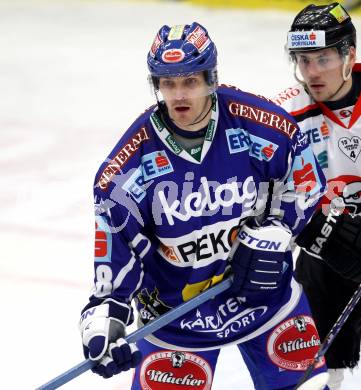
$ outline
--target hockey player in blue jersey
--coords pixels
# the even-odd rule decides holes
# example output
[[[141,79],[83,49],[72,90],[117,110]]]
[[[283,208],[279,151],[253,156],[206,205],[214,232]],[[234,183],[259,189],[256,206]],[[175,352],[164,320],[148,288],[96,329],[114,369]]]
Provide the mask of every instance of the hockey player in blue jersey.
[[[158,103],[144,112],[124,134],[97,173],[94,186],[96,223],[95,244],[95,283],[89,303],[83,308],[80,325],[85,356],[100,363],[92,370],[106,378],[132,367],[136,367],[132,389],[210,389],[220,348],[230,344],[237,344],[251,375],[256,389],[293,389],[316,353],[320,342],[307,302],[299,286],[292,277],[291,237],[302,229],[312,214],[325,187],[325,179],[308,145],[291,116],[269,101],[229,86],[217,86],[217,50],[206,29],[196,22],[189,25],[163,26],[158,32],[148,55],[149,78]],[[133,321],[131,302],[135,301],[141,325],[188,300],[224,278],[231,269],[233,276],[232,288],[184,315],[135,345],[125,342],[126,327]],[[323,389],[326,375],[325,361],[320,361],[312,375],[310,389]],[[230,263],[228,259],[231,248],[234,254]]]

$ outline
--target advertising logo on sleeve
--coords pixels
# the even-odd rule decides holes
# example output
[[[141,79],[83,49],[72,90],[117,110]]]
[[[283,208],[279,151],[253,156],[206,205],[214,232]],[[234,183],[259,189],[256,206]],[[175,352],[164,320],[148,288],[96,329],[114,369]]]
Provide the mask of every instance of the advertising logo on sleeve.
[[[138,167],[131,175],[122,186],[123,189],[130,194],[137,203],[140,203],[142,199],[143,200],[146,195],[146,191],[144,187],[145,184],[144,179],[143,172],[141,167]]]
[[[95,262],[111,262],[112,237],[111,234],[107,228],[107,223],[104,217],[97,215],[95,218],[96,221],[95,226],[96,230],[95,231]]]
[[[145,182],[146,181],[150,180],[157,177],[173,172],[173,168],[171,163],[165,151],[164,150],[158,151],[144,155],[141,160],[142,162],[142,169]]]
[[[262,109],[260,107],[243,104],[239,102],[235,101],[228,102],[228,109],[231,115],[244,118],[250,121],[258,124],[264,126],[274,129],[284,134],[291,139],[296,133],[298,129],[297,125],[295,123],[279,113]]]
[[[312,317],[305,315],[301,315],[296,317],[290,318],[284,321],[277,326],[270,335],[267,342],[267,352],[269,357],[274,364],[283,369],[294,371],[303,371],[307,369],[309,365],[313,363],[313,359],[318,350],[321,343]],[[316,369],[325,365],[325,359],[322,357],[315,367]]]
[[[293,188],[298,192],[305,193],[309,195],[313,195],[319,191],[319,185],[320,181],[315,164],[315,160],[310,147],[307,147],[300,155],[296,156],[294,162],[291,173],[289,176],[288,182],[292,188]]]
[[[143,390],[150,390],[154,389],[161,390],[178,390],[185,389],[189,390],[193,389],[206,390],[210,390],[213,378],[211,366],[206,360],[196,354],[182,351],[171,351],[165,350],[152,353],[146,357],[142,364],[140,372],[140,382]]]
[[[149,135],[145,127],[142,127],[138,132],[131,137],[125,145],[123,145],[116,155],[107,165],[103,171],[98,182],[99,187],[103,190],[105,190],[108,188],[108,184],[112,181],[113,176],[119,173],[129,160],[137,151],[143,142],[150,139]]]
[[[227,141],[229,150],[231,154],[243,152],[248,151],[250,156],[254,157],[261,161],[270,161],[273,157],[275,152],[278,148],[278,145],[263,138],[250,134],[243,129],[237,128],[235,129],[227,129],[226,132]]]
[[[280,93],[274,98],[271,100],[276,104],[282,106],[282,104],[291,99],[299,95],[300,94],[300,90],[299,88],[291,87]]]

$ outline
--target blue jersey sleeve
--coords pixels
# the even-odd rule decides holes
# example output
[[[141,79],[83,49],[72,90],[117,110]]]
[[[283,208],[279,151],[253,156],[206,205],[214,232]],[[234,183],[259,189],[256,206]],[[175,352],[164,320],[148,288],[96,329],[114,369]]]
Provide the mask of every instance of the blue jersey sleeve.
[[[242,118],[241,136],[247,140],[247,148],[252,159],[253,171],[257,173],[264,184],[264,188],[259,187],[259,196],[261,203],[264,198],[268,199],[266,209],[259,208],[259,216],[256,220],[257,224],[267,225],[272,224],[282,225],[294,235],[299,233],[311,217],[326,188],[326,180],[320,167],[305,136],[301,133],[297,123],[293,117],[282,108],[267,99],[237,90],[228,98],[229,104],[229,112],[235,116]]]
[[[326,189],[326,180],[321,168],[318,163],[306,138],[300,131],[295,121],[288,115],[288,120],[292,121],[296,129],[292,137],[286,138],[283,147],[284,153],[280,153],[278,157],[274,159],[272,166],[273,174],[273,195],[270,204],[269,213],[264,225],[282,223],[295,235],[301,231],[312,215]]]
[[[145,195],[144,183],[140,166],[142,145],[149,140],[149,130],[137,121],[124,135],[108,158],[102,165],[97,173],[94,185],[95,219],[95,252],[94,265],[95,271],[94,286],[90,300],[101,301],[107,298],[112,298],[123,304],[124,310],[123,321],[128,325],[131,321],[132,316],[130,303],[140,287],[144,276],[143,263],[144,258],[152,252],[152,244],[146,233],[147,215],[136,200],[135,195],[140,199]],[[132,189],[133,197],[129,196],[130,185]]]

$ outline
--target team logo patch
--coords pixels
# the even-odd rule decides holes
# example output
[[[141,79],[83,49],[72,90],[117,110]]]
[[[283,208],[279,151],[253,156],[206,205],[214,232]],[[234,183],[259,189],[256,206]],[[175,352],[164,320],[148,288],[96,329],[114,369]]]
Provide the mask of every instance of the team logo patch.
[[[328,190],[325,196],[323,197],[321,202],[324,213],[327,214],[330,208],[339,210],[341,212],[348,213],[352,215],[361,215],[361,177],[350,175],[342,175],[328,181]]]
[[[361,138],[357,137],[358,136],[354,136],[351,138],[343,137],[339,139],[338,144],[340,150],[350,159],[355,163],[361,151]]]
[[[281,368],[293,371],[301,371],[306,370],[309,365],[312,364],[314,357],[318,350],[321,343],[312,317],[305,315],[301,315],[286,320],[279,324],[270,335],[267,342],[267,353],[272,362]],[[325,359],[323,358],[316,364],[315,368],[319,368],[325,364]]]
[[[162,55],[162,60],[167,63],[176,63],[182,61],[185,55],[185,53],[180,49],[167,49]]]
[[[236,129],[227,129],[226,132],[227,139],[229,150],[231,154],[249,151],[249,155],[256,158],[261,161],[270,161],[274,155],[275,151],[278,149],[278,145],[260,137],[255,136],[249,133],[242,129],[238,128]]]
[[[151,354],[145,359],[142,365],[140,373],[140,382],[143,390],[151,390],[156,388],[157,390],[188,389],[210,390],[212,382],[212,371],[208,362],[200,356],[192,353],[180,351],[160,351]]]
[[[154,290],[149,293],[148,289],[143,289],[137,294],[137,298],[140,306],[140,314],[142,321],[144,324],[153,319],[167,312],[171,307],[165,304],[160,298],[158,289],[155,286]]]
[[[350,110],[344,109],[339,112],[340,117],[345,119],[346,118],[350,117],[352,114],[352,112]]]
[[[147,181],[156,177],[161,176],[165,174],[173,172],[173,168],[169,159],[165,151],[155,151],[157,152],[150,153],[143,156],[141,160],[142,162],[142,168],[144,179]]]

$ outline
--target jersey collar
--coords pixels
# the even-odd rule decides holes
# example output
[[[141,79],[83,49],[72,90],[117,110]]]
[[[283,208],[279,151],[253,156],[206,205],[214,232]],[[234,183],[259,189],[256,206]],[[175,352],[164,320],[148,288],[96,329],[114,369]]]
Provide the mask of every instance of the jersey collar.
[[[340,126],[346,129],[350,129],[359,118],[361,115],[361,95],[360,95],[355,105],[349,122],[347,126],[336,116],[334,112],[323,103],[321,102],[317,102],[317,104],[321,109],[324,115]]]
[[[158,136],[165,145],[171,152],[188,161],[194,163],[199,164],[202,162],[210,147],[214,138],[218,122],[219,112],[217,95],[212,93],[212,102],[211,117],[208,125],[203,144],[201,156],[199,161],[195,158],[182,147],[175,139],[169,131],[164,123],[155,113],[158,109],[157,106],[152,114],[151,113],[150,119],[152,126]]]

